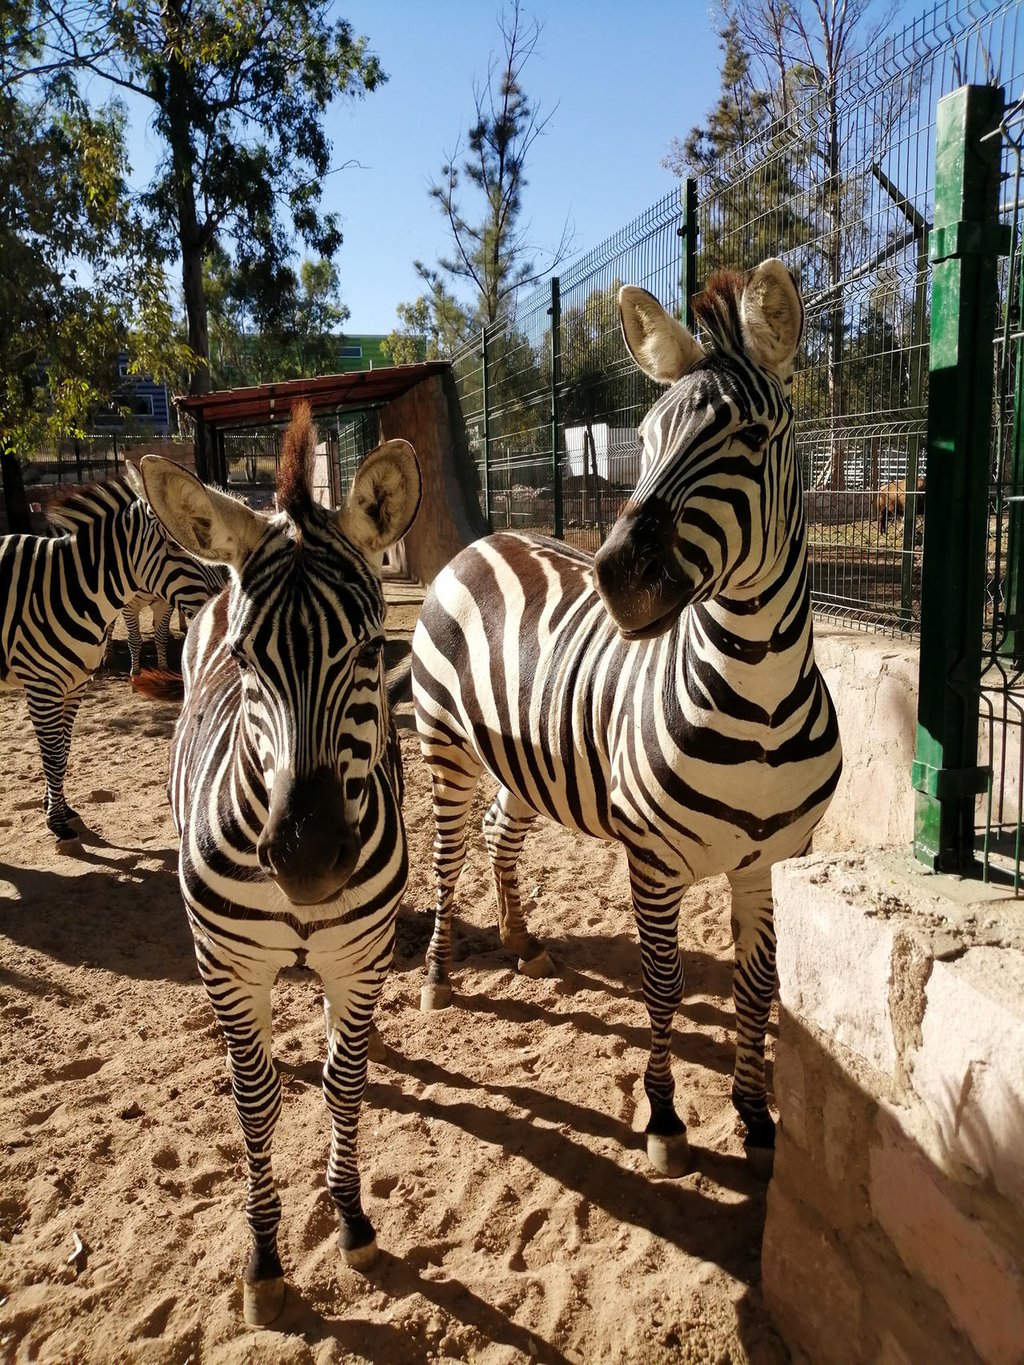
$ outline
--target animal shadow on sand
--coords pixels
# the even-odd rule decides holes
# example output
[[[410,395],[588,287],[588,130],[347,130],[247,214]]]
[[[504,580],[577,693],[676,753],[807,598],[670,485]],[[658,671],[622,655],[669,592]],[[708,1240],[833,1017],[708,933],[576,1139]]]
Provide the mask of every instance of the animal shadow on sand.
[[[467,1099],[450,1101],[430,1095],[414,1095],[375,1080],[369,1084],[366,1099],[370,1106],[454,1125],[481,1143],[518,1156],[568,1190],[572,1190],[617,1221],[641,1227],[700,1260],[714,1261],[739,1279],[748,1279],[761,1240],[766,1184],[742,1156],[734,1156],[691,1145],[696,1172],[745,1197],[741,1204],[725,1203],[706,1196],[693,1178],[660,1179],[651,1167],[637,1170],[587,1147],[572,1135],[578,1133],[609,1139],[624,1150],[641,1152],[645,1137],[614,1117],[530,1086],[483,1083],[428,1059],[408,1057],[389,1047],[388,1065],[426,1086],[438,1085],[466,1093]],[[485,1102],[488,1095],[503,1097],[522,1112],[493,1108]]]
[[[80,860],[95,863],[97,870],[67,877],[56,871],[28,869],[0,862],[0,881],[14,886],[16,897],[0,897],[0,932],[14,942],[72,966],[91,965],[133,978],[190,982],[197,979],[193,942],[182,906],[172,851],[149,852],[113,862],[83,848]],[[165,870],[140,869],[138,862],[163,859]]]

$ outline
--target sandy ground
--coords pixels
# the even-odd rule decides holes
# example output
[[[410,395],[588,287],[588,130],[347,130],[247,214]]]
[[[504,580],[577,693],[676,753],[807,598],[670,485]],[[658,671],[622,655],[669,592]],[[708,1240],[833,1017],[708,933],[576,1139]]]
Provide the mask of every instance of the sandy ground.
[[[359,1132],[364,1199],[382,1254],[365,1276],[343,1267],[335,1250],[336,1218],[324,1185],[329,1126],[317,1083],[324,1039],[315,977],[286,972],[275,989],[275,1048],[286,1087],[274,1164],[284,1205],[281,1244],[289,1288],[284,1312],[273,1328],[255,1333],[241,1322],[239,1274],[247,1249],[241,1145],[226,1080],[222,1045],[198,977],[177,887],[175,841],[165,794],[167,747],[177,708],[136,698],[122,673],[106,670],[93,682],[76,729],[67,790],[91,829],[77,858],[57,853],[41,816],[42,772],[22,697],[0,692],[0,1145],[0,1360],[80,1362],[510,1362],[780,1362],[788,1358],[761,1305],[758,1285],[765,1184],[745,1163],[728,1096],[732,1059],[731,948],[724,886],[709,883],[690,892],[681,922],[688,988],[674,1053],[677,1085],[697,1168],[683,1180],[658,1179],[644,1157],[646,1025],[624,863],[618,851],[540,822],[528,842],[521,875],[534,929],[549,945],[561,976],[540,982],[519,977],[499,945],[484,846],[476,837],[460,886],[455,1007],[425,1016],[417,1007],[429,933],[431,820],[426,776],[413,735],[403,730],[413,874],[399,920],[397,960],[377,1019],[389,1049],[387,1064],[373,1064]],[[408,639],[416,607],[392,607],[395,634]]]

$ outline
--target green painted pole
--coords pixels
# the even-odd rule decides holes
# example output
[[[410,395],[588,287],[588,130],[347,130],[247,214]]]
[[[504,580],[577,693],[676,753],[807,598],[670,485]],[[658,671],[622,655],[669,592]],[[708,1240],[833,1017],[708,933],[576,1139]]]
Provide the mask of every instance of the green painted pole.
[[[966,873],[978,869],[974,853],[975,797],[986,789],[989,773],[978,765],[978,719],[986,565],[987,517],[998,255],[1006,235],[999,225],[1000,138],[982,139],[997,127],[1003,110],[1003,91],[989,86],[965,86],[942,99],[937,107],[935,213],[929,248],[932,276],[927,433],[928,521],[923,554],[920,668],[916,758],[911,772],[915,793],[915,857],[940,871]]]
[[[552,482],[554,498],[553,534],[557,539],[563,537],[563,518],[561,468],[559,445],[559,401],[561,385],[561,318],[559,277],[552,277],[550,284],[551,298],[549,313],[551,320],[550,334],[551,340],[551,376],[550,385]]]
[[[682,226],[678,231],[683,244],[681,289],[683,300],[683,321],[685,326],[692,331],[694,326],[692,299],[697,289],[697,268],[696,263],[698,228],[697,180],[691,177],[686,179],[682,192],[682,205],[683,217]]]
[[[489,387],[488,338],[486,324],[481,331],[481,363],[482,405],[483,477],[484,515],[489,530],[493,532],[492,511],[490,419],[489,402]]]

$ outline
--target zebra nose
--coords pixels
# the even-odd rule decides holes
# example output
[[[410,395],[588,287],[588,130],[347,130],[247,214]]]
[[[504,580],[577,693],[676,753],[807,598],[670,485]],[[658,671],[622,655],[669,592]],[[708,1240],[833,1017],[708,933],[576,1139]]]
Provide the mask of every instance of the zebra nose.
[[[328,769],[319,769],[306,778],[276,782],[266,825],[257,840],[257,857],[262,869],[275,879],[286,896],[296,903],[310,903],[326,899],[338,892],[349,880],[358,860],[360,849],[358,833],[350,827],[345,817],[341,784],[336,775]]]

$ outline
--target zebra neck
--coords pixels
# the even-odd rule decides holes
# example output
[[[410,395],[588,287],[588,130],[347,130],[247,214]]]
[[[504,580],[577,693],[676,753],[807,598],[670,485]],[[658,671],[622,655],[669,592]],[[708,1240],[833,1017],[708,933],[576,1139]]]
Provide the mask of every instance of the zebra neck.
[[[110,536],[102,534],[101,528],[90,528],[54,542],[55,551],[65,562],[65,571],[70,582],[74,582],[79,590],[91,599],[97,612],[106,624],[114,620],[120,611],[138,592],[138,585],[130,571],[124,556],[117,553]]]
[[[721,682],[771,717],[797,692],[813,670],[812,617],[805,567],[796,576],[771,584],[762,584],[757,591],[696,604],[687,612],[681,663],[684,672],[692,674],[699,658],[703,670],[714,674]]]

